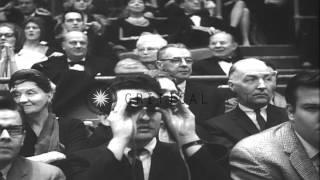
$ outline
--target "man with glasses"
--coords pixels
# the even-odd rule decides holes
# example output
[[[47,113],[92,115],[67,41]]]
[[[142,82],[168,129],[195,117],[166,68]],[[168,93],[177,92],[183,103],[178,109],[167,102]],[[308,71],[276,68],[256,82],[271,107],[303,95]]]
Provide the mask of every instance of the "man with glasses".
[[[187,49],[185,45],[181,44],[169,44],[158,51],[158,59],[156,63],[158,69],[165,72],[177,82],[177,86],[181,92],[184,102],[190,106],[190,110],[195,114],[196,118],[196,122],[199,124],[203,123],[205,120],[223,113],[224,111],[224,100],[217,88],[213,86],[209,86],[203,83],[198,81],[198,82],[187,80],[191,76],[192,70],[193,60],[191,56],[191,52]]]
[[[26,122],[25,116],[23,110],[14,100],[10,93],[10,92],[1,90],[0,93],[0,180],[15,180],[19,179],[30,180],[65,180],[65,177],[61,170],[54,166],[47,164],[37,162],[26,159],[18,155],[21,148],[23,144],[25,135],[24,125]]]
[[[208,133],[208,137],[204,137],[211,142],[223,145],[230,149],[240,140],[246,137],[257,133],[288,120],[288,118],[285,109],[269,104],[270,100],[273,95],[274,78],[276,77],[276,72],[272,70],[262,61],[257,59],[250,58],[241,60],[232,65],[230,69],[228,82],[230,88],[236,95],[239,102],[236,108],[233,110],[220,116],[213,118],[205,122],[204,127]]]

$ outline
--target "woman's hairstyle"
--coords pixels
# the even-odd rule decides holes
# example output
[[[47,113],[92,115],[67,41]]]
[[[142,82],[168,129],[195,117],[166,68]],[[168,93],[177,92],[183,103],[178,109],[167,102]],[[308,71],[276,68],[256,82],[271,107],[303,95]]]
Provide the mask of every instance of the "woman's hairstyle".
[[[28,24],[31,23],[35,23],[40,29],[40,41],[44,40],[45,34],[46,34],[44,26],[45,23],[43,19],[39,17],[33,17],[31,18],[25,22],[23,28],[24,26],[24,30]],[[25,39],[25,36],[24,37]]]
[[[13,74],[12,75],[9,81],[9,89],[11,89],[15,86],[24,82],[33,82],[41,89],[46,93],[52,92],[53,90],[53,86],[52,88],[51,82],[47,76],[46,76],[41,72],[37,70],[33,69],[23,69],[17,71]]]
[[[22,30],[19,26],[14,24],[15,23],[3,22],[5,23],[0,23],[0,28],[3,27],[7,27],[11,29],[13,31],[15,39],[16,39],[14,47],[14,51],[17,52],[19,52],[22,47],[23,43],[23,34]]]

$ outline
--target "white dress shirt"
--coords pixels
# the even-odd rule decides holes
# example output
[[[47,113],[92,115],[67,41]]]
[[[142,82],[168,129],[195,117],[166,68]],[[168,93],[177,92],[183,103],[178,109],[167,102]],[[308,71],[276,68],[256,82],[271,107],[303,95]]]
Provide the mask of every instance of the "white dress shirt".
[[[73,66],[69,65],[69,69],[72,70],[80,71],[84,71],[85,69],[84,65],[77,64],[73,65],[71,65]],[[73,62],[69,59],[67,59],[68,62]],[[85,58],[84,58],[80,61],[85,61]]]
[[[256,114],[253,109],[247,107],[239,103],[239,107],[242,111],[246,113],[246,114],[254,124],[257,128],[257,129],[261,130],[261,129],[256,119]],[[264,120],[267,121],[267,111],[266,113],[267,106],[263,106],[265,107],[260,108],[260,113]]]
[[[153,153],[154,149],[156,146],[157,141],[156,138],[154,138],[143,148],[147,150],[141,153],[143,154],[139,155],[139,159],[141,160],[143,169],[144,176],[144,180],[148,180],[150,171],[151,163],[151,157]],[[130,162],[132,162],[132,160],[129,156],[128,154],[131,150],[131,148],[127,147],[126,147],[124,151],[125,156],[129,159]]]

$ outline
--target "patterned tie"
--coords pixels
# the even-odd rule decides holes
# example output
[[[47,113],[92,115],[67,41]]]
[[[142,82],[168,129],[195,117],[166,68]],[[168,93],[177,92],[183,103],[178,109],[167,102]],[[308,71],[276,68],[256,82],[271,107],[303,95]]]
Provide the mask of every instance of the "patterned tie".
[[[256,109],[254,112],[256,113],[256,119],[259,125],[260,129],[260,131],[266,130],[265,129],[266,121],[265,121],[260,112],[260,109]]]
[[[133,150],[129,151],[128,156],[129,154],[129,156],[132,160],[132,170],[133,180],[144,180],[144,173],[142,163],[139,157],[142,152],[147,150],[144,149],[139,149],[135,151]]]

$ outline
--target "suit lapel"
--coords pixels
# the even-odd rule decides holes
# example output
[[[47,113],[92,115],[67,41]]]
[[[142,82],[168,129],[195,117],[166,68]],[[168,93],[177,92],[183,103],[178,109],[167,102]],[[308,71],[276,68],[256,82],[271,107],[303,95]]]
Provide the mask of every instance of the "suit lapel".
[[[289,158],[292,165],[299,175],[305,180],[318,180],[319,176],[309,157],[308,156],[299,140],[297,138],[292,127],[291,123],[288,122],[281,134],[280,141],[282,142],[284,149],[285,152],[288,153]]]
[[[234,116],[232,116],[236,123],[247,132],[251,135],[254,134],[259,133],[259,131],[249,117],[237,106],[235,110],[234,111]]]
[[[30,167],[25,162],[25,160],[20,157],[18,157],[13,163],[11,168],[8,173],[7,179],[9,180],[13,179],[12,180],[16,179],[23,180],[27,177],[28,173]]]

